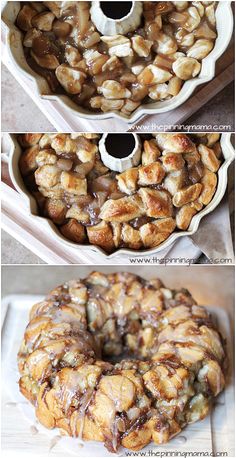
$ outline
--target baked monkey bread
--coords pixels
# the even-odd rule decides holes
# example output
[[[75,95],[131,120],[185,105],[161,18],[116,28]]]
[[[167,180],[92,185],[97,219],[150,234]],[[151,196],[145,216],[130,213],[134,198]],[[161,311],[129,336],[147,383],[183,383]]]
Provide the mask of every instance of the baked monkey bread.
[[[198,305],[186,289],[175,290],[167,289],[159,279],[147,280],[129,273],[114,273],[107,275],[94,271],[86,279],[70,281],[50,292],[45,300],[33,306],[30,312],[30,322],[26,328],[23,341],[18,354],[20,377],[19,385],[22,393],[34,405],[38,420],[48,428],[58,427],[62,433],[89,441],[102,441],[109,450],[115,452],[121,445],[136,452],[152,441],[157,445],[167,442],[188,424],[204,418],[208,414],[212,400],[224,387],[225,355],[223,341],[206,309]]]

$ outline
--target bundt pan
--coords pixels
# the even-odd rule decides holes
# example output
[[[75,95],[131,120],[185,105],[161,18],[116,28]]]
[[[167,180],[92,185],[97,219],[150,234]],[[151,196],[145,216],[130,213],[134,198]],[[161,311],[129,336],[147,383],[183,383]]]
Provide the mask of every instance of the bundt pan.
[[[153,255],[159,253],[164,249],[169,247],[181,237],[193,235],[198,229],[201,219],[206,215],[213,211],[219,204],[225,193],[227,185],[227,171],[235,156],[234,150],[231,143],[231,134],[223,133],[221,136],[221,144],[224,161],[218,171],[218,182],[215,194],[210,203],[193,217],[189,226],[188,230],[179,232],[174,232],[163,242],[155,248],[144,250],[134,250],[121,248],[110,254],[105,253],[102,249],[94,245],[77,244],[64,238],[54,223],[45,217],[39,216],[38,211],[37,203],[35,199],[26,188],[21,175],[18,164],[21,152],[21,148],[14,134],[7,134],[9,138],[10,147],[8,159],[10,176],[16,189],[24,198],[30,214],[39,221],[41,226],[44,225],[51,230],[59,241],[65,245],[76,250],[100,254],[104,260],[114,258],[118,256],[131,257]]]
[[[170,111],[176,108],[185,102],[192,94],[196,87],[213,79],[215,75],[215,67],[217,59],[221,56],[226,49],[232,36],[233,26],[233,18],[230,1],[220,1],[216,11],[216,24],[217,36],[214,47],[207,57],[202,60],[202,66],[201,71],[197,77],[185,82],[178,95],[169,100],[144,104],[140,105],[130,116],[118,112],[94,113],[77,105],[66,95],[53,95],[50,90],[48,84],[45,79],[34,72],[27,63],[24,55],[22,43],[22,35],[18,28],[14,24],[20,8],[20,2],[8,1],[2,11],[2,19],[7,29],[7,45],[9,55],[17,70],[23,73],[35,82],[36,89],[39,96],[48,100],[57,100],[61,105],[66,106],[69,111],[74,115],[84,118],[94,120],[113,118],[122,119],[129,123],[132,123],[144,115],[152,115]]]

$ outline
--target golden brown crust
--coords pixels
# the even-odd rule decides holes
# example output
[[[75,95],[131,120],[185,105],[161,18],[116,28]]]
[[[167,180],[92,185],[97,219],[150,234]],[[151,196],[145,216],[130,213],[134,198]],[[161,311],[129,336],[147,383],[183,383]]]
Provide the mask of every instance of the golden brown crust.
[[[220,166],[220,162],[217,158],[215,154],[213,149],[211,149],[204,145],[200,144],[198,149],[203,163],[209,170],[213,172],[217,172]]]
[[[142,199],[143,203],[145,207],[146,213],[149,217],[158,218],[164,218],[172,215],[172,203],[169,194],[165,191],[160,191],[148,188],[142,188],[138,191]]]
[[[111,225],[113,233],[113,240],[116,248],[120,246],[121,238],[121,232],[123,225],[120,223],[112,222]]]
[[[92,244],[99,246],[105,250],[109,252],[111,252],[114,248],[113,234],[110,226],[107,222],[103,221],[95,226],[87,227],[87,233],[89,241]]]
[[[19,135],[17,138],[19,142],[22,147],[26,147],[37,145],[40,140],[40,139],[42,136],[42,134],[28,133],[27,134]]]
[[[142,155],[142,164],[145,166],[157,161],[157,160],[161,155],[161,153],[159,149],[155,140],[153,139],[149,140],[145,140],[143,145],[144,149],[144,151]]]
[[[122,228],[121,235],[123,241],[129,248],[134,249],[136,250],[141,248],[142,246],[142,242],[140,234],[140,231],[133,228],[128,224],[124,223]]]
[[[186,230],[189,226],[193,216],[202,209],[203,205],[199,202],[195,201],[196,202],[189,203],[181,207],[176,216],[176,223],[178,228],[182,230]]]
[[[51,188],[59,184],[61,175],[61,171],[54,165],[49,165],[47,164],[40,167],[35,171],[35,180],[37,185],[41,187]]]
[[[134,196],[126,197],[120,199],[114,200],[110,199],[109,201],[105,202],[101,209],[100,215],[99,216],[102,220],[112,222],[127,222],[144,214],[144,210],[141,199],[136,193]]]
[[[63,171],[60,178],[62,188],[68,193],[70,193],[74,195],[86,195],[87,193],[87,182],[85,178],[82,178],[75,174]]]
[[[71,240],[77,243],[82,243],[85,241],[86,237],[85,230],[82,224],[79,223],[79,222],[72,218],[67,223],[60,227],[60,230],[63,235],[70,240]]]
[[[201,183],[203,186],[201,193],[199,197],[199,201],[204,205],[208,205],[209,203],[212,199],[214,195],[216,189],[217,183],[217,175],[213,172],[205,168],[203,177],[201,181]]]
[[[67,208],[64,202],[59,200],[48,199],[45,204],[44,210],[45,216],[49,218],[54,222],[59,225],[64,223],[65,221],[66,214],[67,210]]]
[[[176,224],[175,220],[172,218],[164,218],[157,221],[152,222],[154,223],[148,223],[142,226],[140,229],[141,238],[143,243],[146,248],[152,248],[158,245],[168,238],[170,234],[175,230]]]
[[[165,174],[165,171],[160,162],[154,162],[150,164],[145,166],[140,167],[138,171],[138,182],[139,186],[146,186],[158,184],[162,182],[164,178]]]
[[[185,134],[157,134],[156,137],[157,143],[160,148],[166,151],[174,153],[188,153],[195,152],[196,150],[196,145],[191,141],[190,137]]]
[[[177,155],[173,153],[166,153],[162,158],[162,160],[163,166],[166,171],[166,172],[170,172],[183,169],[185,163],[182,155],[180,154]]]
[[[137,183],[138,177],[139,171],[138,173],[138,168],[131,168],[120,174],[115,178],[117,178],[118,186],[121,192],[123,192],[127,194],[133,194],[137,189]]]
[[[190,186],[176,193],[173,197],[173,205],[177,207],[181,207],[186,204],[195,200],[198,198],[201,192],[202,188],[202,184],[198,183],[195,184]]]
[[[38,145],[36,145],[29,148],[27,148],[21,156],[19,162],[20,171],[24,177],[35,170],[36,170],[37,166],[36,158],[39,151],[39,149]]]

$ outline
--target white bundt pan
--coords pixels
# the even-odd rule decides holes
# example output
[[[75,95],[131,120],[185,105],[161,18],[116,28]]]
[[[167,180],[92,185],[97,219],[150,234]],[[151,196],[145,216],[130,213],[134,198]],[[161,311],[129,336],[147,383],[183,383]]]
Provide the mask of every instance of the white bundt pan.
[[[214,210],[218,206],[224,195],[227,185],[227,170],[230,164],[234,159],[235,153],[230,140],[232,134],[224,133],[221,136],[221,143],[224,161],[218,172],[218,182],[215,194],[211,202],[201,211],[194,216],[187,231],[175,232],[170,235],[168,239],[167,239],[157,247],[146,250],[135,251],[130,249],[119,249],[115,252],[109,255],[105,253],[102,249],[93,245],[77,244],[65,238],[60,232],[56,225],[50,220],[44,217],[38,215],[37,203],[35,199],[26,188],[21,175],[18,164],[21,152],[21,148],[16,139],[16,135],[12,134],[8,134],[10,142],[10,149],[8,159],[10,175],[13,183],[18,192],[24,197],[29,211],[33,218],[37,218],[40,222],[52,230],[56,238],[66,245],[76,250],[99,253],[104,258],[102,260],[114,258],[117,256],[132,257],[153,255],[168,247],[181,237],[193,235],[198,229],[201,219],[206,215]]]
[[[144,115],[151,115],[171,111],[184,103],[192,94],[196,87],[213,79],[215,75],[215,68],[216,62],[226,49],[230,41],[233,31],[233,16],[231,8],[231,1],[226,1],[220,0],[216,12],[216,26],[218,35],[213,49],[209,55],[202,61],[202,68],[200,74],[195,78],[185,82],[179,94],[171,99],[166,101],[146,104],[139,107],[129,116],[123,114],[118,112],[99,113],[94,113],[83,108],[77,105],[66,95],[53,95],[45,79],[41,77],[30,68],[26,61],[23,50],[22,39],[22,34],[14,24],[15,20],[20,9],[20,2],[12,1],[4,2],[7,4],[3,7],[2,14],[2,19],[8,30],[7,37],[7,45],[9,54],[17,69],[30,78],[34,80],[37,92],[40,97],[49,100],[56,100],[61,104],[69,109],[73,114],[83,118],[94,120],[113,118],[121,119],[129,123],[132,123]]]

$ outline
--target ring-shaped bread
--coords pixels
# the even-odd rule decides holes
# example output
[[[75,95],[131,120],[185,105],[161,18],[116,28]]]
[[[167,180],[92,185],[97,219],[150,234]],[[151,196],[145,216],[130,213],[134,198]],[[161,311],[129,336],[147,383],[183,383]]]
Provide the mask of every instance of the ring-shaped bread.
[[[226,357],[222,339],[206,309],[196,303],[188,291],[184,289],[176,290],[167,289],[158,278],[148,281],[129,273],[114,273],[107,275],[94,271],[84,280],[70,281],[50,292],[45,300],[33,306],[30,313],[30,318],[18,356],[20,375],[19,387],[24,396],[34,404],[37,418],[47,428],[58,427],[64,434],[88,440],[102,441],[110,451],[116,451],[120,445],[135,451],[139,450],[152,441],[159,445],[167,442],[186,425],[201,419],[208,414],[212,399],[225,387],[224,374]]]

